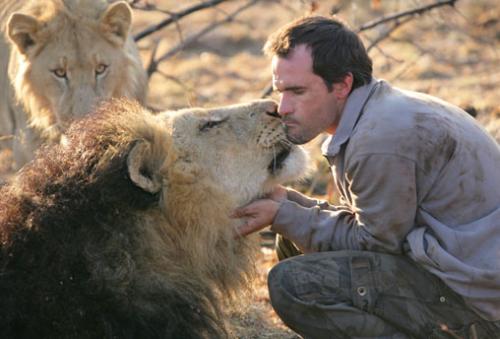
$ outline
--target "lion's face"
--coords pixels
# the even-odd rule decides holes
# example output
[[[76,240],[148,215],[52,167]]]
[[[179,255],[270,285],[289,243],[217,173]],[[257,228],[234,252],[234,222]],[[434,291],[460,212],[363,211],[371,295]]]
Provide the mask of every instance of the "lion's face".
[[[273,185],[294,179],[304,172],[306,164],[306,153],[300,148],[287,141],[283,126],[276,113],[277,106],[275,102],[270,100],[261,100],[245,104],[212,109],[186,109],[173,113],[165,113],[163,118],[171,120],[172,136],[172,147],[176,155],[176,164],[169,164],[173,168],[182,168],[181,175],[199,179],[205,177],[218,185],[238,203],[244,203],[270,190]]]
[[[93,106],[103,99],[123,96],[143,100],[146,88],[144,72],[136,51],[128,36],[131,19],[130,7],[122,1],[106,7],[100,1],[66,2],[67,8],[59,8],[56,2],[48,1],[44,6],[50,7],[44,15],[37,13],[37,9],[31,9],[30,14],[22,13],[14,13],[8,23],[8,35],[17,48],[17,67],[13,75],[17,97],[23,104],[33,125],[43,129],[55,124],[59,129],[64,130],[72,119],[78,118],[90,112]]]
[[[46,102],[50,111],[55,112],[56,122],[64,126],[72,119],[80,117],[87,113],[99,101],[121,93],[115,93],[117,85],[122,81],[120,72],[127,67],[127,56],[122,50],[117,48],[97,34],[81,26],[73,32],[61,32],[57,38],[48,42],[38,55],[34,56],[28,61],[27,70],[24,81],[29,82],[34,93]]]

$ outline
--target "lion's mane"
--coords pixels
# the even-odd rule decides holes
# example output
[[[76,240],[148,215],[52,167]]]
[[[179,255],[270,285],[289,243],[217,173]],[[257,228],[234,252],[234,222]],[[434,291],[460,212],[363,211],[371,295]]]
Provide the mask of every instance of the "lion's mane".
[[[0,195],[0,301],[0,338],[212,338],[226,336],[218,299],[225,293],[229,293],[246,281],[251,267],[251,256],[244,254],[247,247],[243,241],[233,239],[232,231],[217,225],[211,218],[218,218],[220,223],[227,224],[225,217],[214,217],[219,212],[217,204],[224,206],[224,195],[206,188],[202,193],[190,190],[184,183],[170,176],[169,195],[179,193],[177,211],[170,214],[163,192],[150,193],[131,182],[128,159],[132,149],[141,143],[148,143],[146,155],[139,172],[147,178],[158,178],[160,165],[177,157],[173,151],[167,152],[171,144],[171,135],[137,104],[121,101],[105,105],[96,113],[72,126],[61,144],[45,148],[33,162],[24,167],[12,183],[1,188]],[[185,215],[196,209],[206,210],[207,220],[185,218],[180,225],[174,214]],[[203,222],[215,225],[212,229],[202,230]],[[195,201],[200,193],[207,201]]]

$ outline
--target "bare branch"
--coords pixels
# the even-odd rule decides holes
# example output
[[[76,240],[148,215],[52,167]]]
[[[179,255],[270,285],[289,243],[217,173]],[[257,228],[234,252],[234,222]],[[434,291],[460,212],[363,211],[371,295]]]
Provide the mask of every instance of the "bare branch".
[[[133,9],[145,11],[161,11],[155,5],[151,4],[146,1],[142,4],[143,1],[139,0],[129,0],[128,2],[129,4]]]
[[[193,88],[189,86],[188,86],[182,81],[178,78],[170,75],[160,70],[158,70],[157,73],[161,75],[168,80],[172,81],[173,82],[181,87],[186,91],[191,92],[193,92]]]
[[[132,8],[136,10],[145,11],[152,11],[159,12],[171,16],[176,14],[171,11],[162,9],[155,5],[150,3],[146,0],[145,0],[143,4],[142,5],[143,0],[129,0],[129,3]]]
[[[177,21],[176,20],[175,25],[179,38],[179,40],[181,44],[184,43],[185,39],[184,38],[184,34],[183,34],[181,26],[179,21]]]
[[[357,30],[357,32],[361,32],[367,30],[384,23],[391,21],[397,20],[404,17],[409,16],[415,16],[431,10],[435,8],[444,6],[448,5],[453,7],[458,0],[440,0],[435,3],[415,8],[410,10],[404,11],[380,18],[373,21],[367,23],[361,26]]]
[[[182,42],[165,53],[151,64],[150,65],[150,70],[148,71],[154,72],[157,68],[160,63],[168,59],[191,44],[196,41],[201,37],[205,35],[221,25],[229,22],[233,21],[236,16],[243,11],[256,4],[260,0],[251,0],[231,13],[225,18],[221,20],[215,22],[209,25],[200,31],[188,37]]]
[[[270,96],[273,91],[273,84],[271,83],[269,83],[266,87],[261,93],[260,98],[265,98],[269,96]]]
[[[167,26],[172,23],[177,21],[183,17],[198,11],[208,8],[213,7],[221,3],[225,2],[230,0],[209,0],[192,6],[187,8],[184,10],[177,12],[170,13],[170,17],[154,25],[147,28],[141,32],[140,32],[134,36],[134,40],[138,41],[147,36]]]
[[[376,38],[375,40],[371,41],[369,46],[367,46],[366,51],[368,52],[380,42],[390,36],[392,32],[394,32],[397,28],[413,19],[413,17],[407,17],[402,20],[396,19],[393,25]]]
[[[421,58],[427,53],[423,52],[422,52],[417,55],[409,62],[408,61],[401,70],[390,78],[389,81],[394,81],[398,79],[404,75],[406,73],[413,67],[414,67]]]
[[[155,60],[159,44],[160,43],[158,39],[153,42],[153,46],[150,58],[149,57],[148,65],[146,69],[148,77],[149,78],[156,69],[156,67]]]
[[[391,55],[386,53],[380,46],[376,45],[373,47],[378,50],[378,52],[382,55],[387,59],[391,60],[396,63],[402,63],[405,61],[401,59],[399,59]]]

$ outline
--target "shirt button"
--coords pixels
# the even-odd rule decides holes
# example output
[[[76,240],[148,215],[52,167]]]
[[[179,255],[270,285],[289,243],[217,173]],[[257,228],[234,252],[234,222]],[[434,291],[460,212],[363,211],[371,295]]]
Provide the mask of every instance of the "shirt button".
[[[444,296],[441,296],[439,299],[440,302],[443,303],[447,300],[446,299]]]
[[[361,286],[357,288],[357,293],[361,296],[367,295],[366,294],[366,288],[362,286]]]

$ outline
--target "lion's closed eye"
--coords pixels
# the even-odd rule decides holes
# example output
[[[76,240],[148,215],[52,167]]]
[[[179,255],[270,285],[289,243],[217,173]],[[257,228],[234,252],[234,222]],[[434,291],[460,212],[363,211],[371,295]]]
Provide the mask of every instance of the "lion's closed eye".
[[[214,127],[215,127],[227,121],[229,119],[227,118],[215,118],[208,120],[202,122],[199,127],[199,131],[204,132],[209,130]]]

